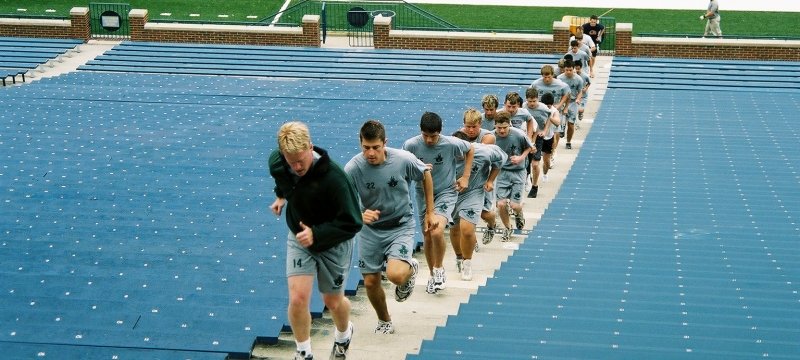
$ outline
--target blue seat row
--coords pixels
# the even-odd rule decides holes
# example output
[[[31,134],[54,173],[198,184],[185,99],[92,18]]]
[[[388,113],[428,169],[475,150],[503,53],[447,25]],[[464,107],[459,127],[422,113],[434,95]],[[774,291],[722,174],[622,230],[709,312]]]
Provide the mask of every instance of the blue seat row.
[[[785,62],[713,60],[679,59],[614,58],[609,84],[609,88],[636,89],[691,90],[691,89],[712,91],[718,89],[746,92],[758,90],[795,93],[800,89],[799,78],[792,69],[799,63]]]
[[[162,74],[213,75],[350,80],[426,82],[483,85],[515,85],[520,87],[529,85],[538,69],[545,64],[554,64],[558,59],[557,55],[495,54],[483,53],[433,52],[407,52],[384,50],[347,51],[331,49],[289,47],[266,47],[219,45],[200,46],[189,44],[163,44],[126,42],[82,66],[80,70],[95,71],[140,72]]]
[[[14,37],[0,37],[0,54],[2,54],[2,60],[0,60],[0,75],[2,79],[3,86],[6,86],[9,78],[15,85],[18,77],[23,82],[27,81],[25,75],[40,65],[54,59],[72,49],[83,42],[82,40],[72,39],[58,39]]]

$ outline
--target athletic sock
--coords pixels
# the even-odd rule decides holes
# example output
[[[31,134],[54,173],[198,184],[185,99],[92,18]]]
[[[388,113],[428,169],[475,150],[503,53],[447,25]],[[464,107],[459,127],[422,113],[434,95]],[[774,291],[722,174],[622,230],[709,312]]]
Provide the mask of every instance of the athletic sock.
[[[338,342],[343,342],[349,339],[352,335],[350,326],[348,323],[348,327],[345,332],[341,332],[337,329],[335,327],[335,341]]]
[[[296,342],[297,351],[300,352],[305,352],[306,355],[310,355],[312,350],[311,343],[311,339],[309,339],[303,342]]]

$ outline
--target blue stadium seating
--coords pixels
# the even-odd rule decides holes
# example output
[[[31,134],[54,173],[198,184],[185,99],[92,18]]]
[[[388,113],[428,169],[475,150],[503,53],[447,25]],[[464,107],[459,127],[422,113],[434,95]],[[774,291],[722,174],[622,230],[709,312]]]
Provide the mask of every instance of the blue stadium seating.
[[[330,149],[336,161],[343,163],[358,152],[357,129],[366,118],[379,118],[388,124],[391,146],[399,147],[404,139],[418,134],[418,118],[425,109],[440,112],[449,128],[456,129],[467,106],[476,106],[485,92],[503,93],[525,89],[510,85],[483,86],[402,82],[243,78],[80,71],[7,90],[0,105],[27,103],[25,107],[5,106],[10,110],[0,114],[0,140],[9,150],[1,160],[0,182],[7,191],[1,201],[0,230],[7,236],[0,246],[0,272],[5,280],[0,305],[9,310],[0,321],[0,342],[14,344],[16,358],[26,358],[32,351],[53,353],[65,345],[70,350],[132,358],[147,356],[170,358],[202,358],[247,353],[254,342],[275,342],[281,330],[288,330],[284,268],[285,224],[267,210],[272,198],[272,184],[266,168],[266,157],[275,146],[274,135],[281,123],[295,118],[309,122],[317,145]],[[361,276],[354,267],[345,292],[354,294]],[[324,306],[315,294],[311,310],[320,317]]]
[[[58,39],[38,38],[16,37],[0,37],[0,53],[2,56],[0,59],[0,75],[2,78],[3,87],[7,85],[7,79],[15,83],[18,77],[24,82],[26,79],[25,74],[31,71],[40,65],[54,59],[72,49],[83,42],[82,40],[72,39]]]
[[[284,223],[268,212],[272,184],[265,165],[278,125],[290,119],[308,121],[316,144],[328,149],[341,164],[359,152],[356,131],[365,118],[378,118],[388,125],[390,147],[418,133],[418,119],[423,110],[437,111],[445,120],[446,131],[456,130],[467,107],[478,107],[482,94],[524,90],[533,78],[525,68],[507,83],[472,82],[462,69],[485,69],[485,79],[491,79],[492,55],[470,54],[471,62],[456,66],[449,52],[429,54],[461,70],[434,78],[407,72],[403,51],[329,51],[324,49],[231,47],[273,53],[243,56],[302,57],[304,65],[353,57],[352,67],[365,67],[371,57],[396,60],[397,77],[373,77],[354,71],[338,78],[332,72],[284,68],[287,76],[258,77],[190,76],[192,68],[162,67],[118,73],[104,59],[77,72],[6,90],[0,100],[0,141],[6,150],[0,160],[0,275],[3,279],[0,295],[0,339],[7,358],[55,357],[200,359],[245,356],[254,342],[274,342],[285,327]],[[800,213],[797,151],[796,90],[777,77],[763,87],[722,87],[709,80],[690,84],[636,81],[636,76],[613,78],[629,59],[615,60],[611,83],[593,128],[559,194],[528,238],[481,289],[410,359],[530,359],[708,359],[797,358],[800,341],[797,288],[800,259],[796,218]],[[202,58],[205,46],[124,43],[111,51],[153,51],[154,62],[175,63],[171,51],[187,51],[176,58]],[[508,56],[531,66],[555,62],[543,57]],[[723,66],[780,68],[784,63],[729,63]],[[649,59],[652,68],[668,68],[672,59]],[[713,81],[735,83],[738,75],[732,71]],[[348,282],[352,294],[360,278],[355,267]],[[708,70],[699,66],[695,73],[675,75],[697,78]],[[407,55],[421,62],[427,52],[410,51]],[[323,304],[315,297],[314,310],[319,315]],[[237,73],[213,68],[216,75]],[[772,91],[785,92],[779,102]]]
[[[434,52],[386,50],[353,50],[288,47],[266,47],[231,45],[204,45],[125,42],[84,65],[79,69],[112,72],[135,72],[165,74],[217,75],[281,78],[313,78],[347,80],[431,82],[436,83],[468,83],[474,85],[508,85],[527,86],[543,64],[555,64],[558,59],[557,55],[500,54],[490,53]]]
[[[761,92],[766,91],[786,93],[797,93],[800,89],[800,77],[794,70],[800,63],[796,62],[781,62],[726,60],[638,58],[620,57],[614,59],[608,88],[631,89],[692,90],[750,92]]]
[[[794,64],[779,63],[615,58],[608,90],[593,127],[559,193],[527,239],[484,286],[423,345],[418,355],[409,355],[407,359],[691,359],[749,359],[759,357],[796,359],[800,343],[797,283],[800,272],[800,246],[796,218],[800,211],[796,170],[800,162],[793,140],[800,128],[792,118],[798,106],[797,84],[785,70]],[[760,77],[733,71],[715,71],[725,66],[744,70],[769,69]],[[786,92],[777,101],[774,91]]]

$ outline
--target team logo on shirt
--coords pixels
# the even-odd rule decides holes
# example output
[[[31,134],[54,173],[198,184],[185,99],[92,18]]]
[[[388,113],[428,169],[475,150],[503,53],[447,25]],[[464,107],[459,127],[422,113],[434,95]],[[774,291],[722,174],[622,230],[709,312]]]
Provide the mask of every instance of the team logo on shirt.
[[[511,144],[510,150],[510,154],[517,154],[517,145],[513,144],[512,146]]]
[[[396,180],[394,176],[392,176],[387,184],[391,187],[393,188],[397,186],[399,183],[397,179]]]
[[[438,164],[442,164],[443,162],[443,156],[440,154],[438,154],[435,159],[437,165]]]

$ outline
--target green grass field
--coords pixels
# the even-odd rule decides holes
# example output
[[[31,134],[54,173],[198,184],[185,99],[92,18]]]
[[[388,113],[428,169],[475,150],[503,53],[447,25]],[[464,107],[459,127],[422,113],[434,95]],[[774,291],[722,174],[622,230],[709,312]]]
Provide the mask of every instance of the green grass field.
[[[467,12],[461,5],[433,5],[423,4],[418,6],[462,28],[471,29],[502,30],[506,29],[552,31],[552,23],[566,15],[585,16],[604,13],[610,9],[590,8],[511,7],[495,6],[472,6]],[[134,8],[148,9],[150,19],[171,19],[180,20],[249,22],[268,17],[279,11],[282,0],[239,0],[217,1],[179,0],[130,0],[129,4]],[[702,11],[699,6],[699,10],[671,10],[615,9],[606,15],[615,18],[617,23],[626,22],[634,23],[634,34],[647,33],[672,34],[701,34],[705,23],[697,18]],[[722,28],[725,35],[748,36],[775,36],[800,38],[800,27],[791,25],[800,23],[800,13],[723,11],[722,16]],[[70,8],[77,6],[88,6],[89,1],[69,0],[44,0],[35,2],[20,0],[0,0],[0,14],[21,14],[39,16],[68,16]],[[56,12],[46,12],[49,8]],[[160,15],[169,12],[170,16]],[[196,13],[200,16],[189,16]],[[17,11],[24,8],[25,12]]]

